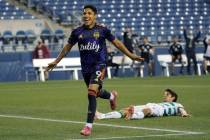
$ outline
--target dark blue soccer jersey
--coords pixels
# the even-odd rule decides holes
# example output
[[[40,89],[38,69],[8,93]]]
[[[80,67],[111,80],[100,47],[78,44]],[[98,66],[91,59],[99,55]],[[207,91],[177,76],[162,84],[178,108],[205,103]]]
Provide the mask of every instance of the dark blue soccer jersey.
[[[181,44],[175,43],[173,43],[170,47],[169,49],[169,53],[173,55],[178,55],[183,53],[183,49]]]
[[[141,51],[141,56],[144,58],[148,58],[150,55],[150,50],[154,47],[150,44],[148,43],[146,44],[142,44],[138,46]]]
[[[72,45],[76,45],[74,44],[78,43],[78,45],[80,53],[82,70],[83,73],[91,73],[95,71],[96,66],[103,64],[105,65],[106,63],[107,48],[106,47],[106,39],[110,41],[112,41],[116,38],[111,34],[111,31],[105,27],[97,24],[92,28],[90,29],[85,27],[84,25],[77,28],[73,30],[69,38],[68,43]]]

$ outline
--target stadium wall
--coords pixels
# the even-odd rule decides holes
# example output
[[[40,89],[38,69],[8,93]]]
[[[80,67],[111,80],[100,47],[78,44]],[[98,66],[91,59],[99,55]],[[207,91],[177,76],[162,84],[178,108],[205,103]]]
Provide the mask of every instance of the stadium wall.
[[[36,75],[35,71],[32,66],[32,52],[12,52],[10,53],[0,53],[0,82],[8,82],[21,81],[25,81],[36,80]],[[159,76],[162,74],[160,65],[159,64],[157,61],[156,53],[157,54],[168,54],[168,48],[156,48],[155,53],[155,58],[154,56],[155,62],[155,76]],[[69,72],[50,72],[50,80],[66,80],[71,79],[71,73]],[[79,56],[79,52],[77,51],[72,51],[66,56],[69,57],[77,57]],[[125,75],[128,76],[133,76],[134,74],[134,72],[133,71],[129,71],[127,70]],[[203,51],[203,47],[197,47],[196,50],[197,53],[202,53]],[[51,52],[51,57],[54,58],[58,55],[59,52]],[[147,76],[147,67],[145,71],[144,70],[144,75]],[[83,78],[82,77],[80,72],[79,78]]]

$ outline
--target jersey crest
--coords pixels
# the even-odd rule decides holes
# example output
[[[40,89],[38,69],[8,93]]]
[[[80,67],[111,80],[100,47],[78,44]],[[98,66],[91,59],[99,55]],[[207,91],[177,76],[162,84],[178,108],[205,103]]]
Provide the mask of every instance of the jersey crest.
[[[100,36],[100,34],[97,30],[96,33],[95,31],[93,35],[95,39],[98,39]]]

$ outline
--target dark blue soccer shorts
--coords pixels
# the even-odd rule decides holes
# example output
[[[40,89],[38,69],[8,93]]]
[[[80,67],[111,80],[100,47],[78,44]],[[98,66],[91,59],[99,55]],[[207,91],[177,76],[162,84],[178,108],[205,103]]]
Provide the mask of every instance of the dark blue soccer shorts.
[[[96,65],[95,70],[94,68],[93,72],[89,73],[83,73],[84,81],[85,81],[87,88],[89,85],[90,84],[98,84],[99,86],[99,91],[102,87],[103,83],[103,79],[105,78],[106,70],[106,65]]]

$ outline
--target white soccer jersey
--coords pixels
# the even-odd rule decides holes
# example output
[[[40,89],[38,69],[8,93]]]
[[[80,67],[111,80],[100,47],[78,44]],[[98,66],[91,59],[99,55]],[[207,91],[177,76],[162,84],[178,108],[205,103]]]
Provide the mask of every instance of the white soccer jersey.
[[[180,113],[178,108],[181,108],[179,107],[183,108],[183,107],[180,103],[172,102],[164,102],[160,103],[147,103],[146,105],[134,106],[134,113],[136,113],[141,111],[146,108],[150,108],[151,110],[151,115],[155,117],[166,116],[178,115]]]
[[[181,103],[171,102],[163,102],[158,104],[163,107],[164,111],[163,117],[164,116],[168,116],[177,115],[181,112],[179,112],[179,108],[183,108],[183,105],[179,104]]]

